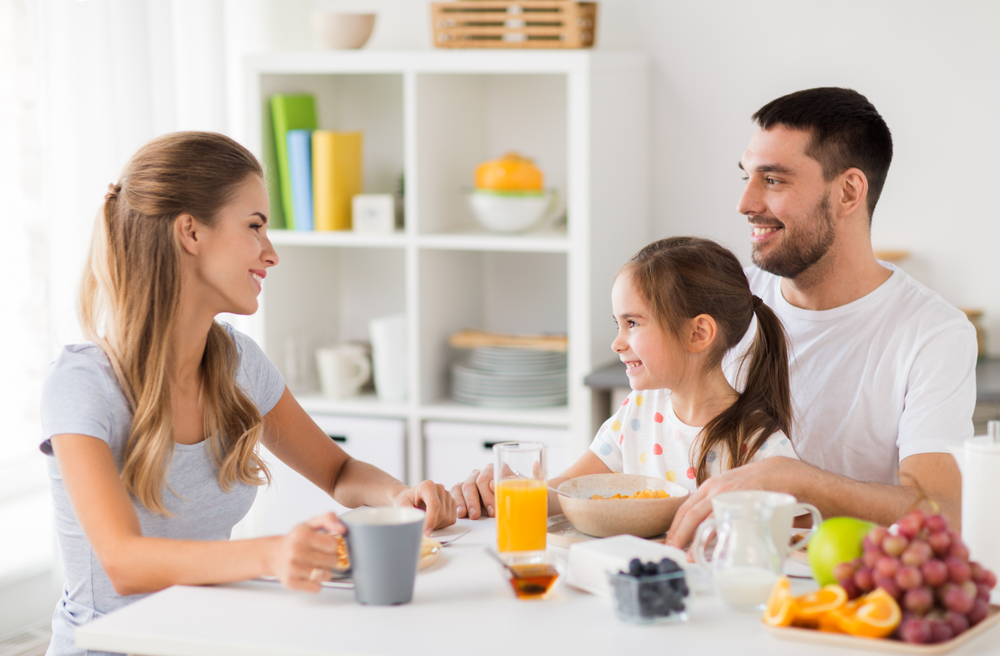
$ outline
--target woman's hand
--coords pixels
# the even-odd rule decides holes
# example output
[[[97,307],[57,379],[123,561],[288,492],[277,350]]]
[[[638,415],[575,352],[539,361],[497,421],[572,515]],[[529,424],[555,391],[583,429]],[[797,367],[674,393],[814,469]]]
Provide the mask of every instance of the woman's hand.
[[[281,537],[269,555],[266,568],[269,573],[277,577],[284,586],[294,590],[306,591],[315,593],[321,590],[321,582],[330,579],[330,571],[338,566],[337,548],[341,536],[348,531],[342,522],[331,512],[313,518],[296,526],[286,535]]]
[[[429,535],[434,529],[452,525],[456,522],[455,502],[444,487],[445,486],[426,480],[411,488],[407,488],[393,498],[393,507],[413,507],[425,510],[426,514],[425,523],[425,534]]]

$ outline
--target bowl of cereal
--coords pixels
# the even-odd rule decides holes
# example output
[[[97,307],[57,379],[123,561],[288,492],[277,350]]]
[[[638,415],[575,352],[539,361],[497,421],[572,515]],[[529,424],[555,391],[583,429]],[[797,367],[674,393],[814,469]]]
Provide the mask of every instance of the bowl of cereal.
[[[560,504],[567,519],[579,532],[596,537],[606,537],[623,534],[629,534],[645,538],[654,537],[664,534],[669,527],[678,508],[686,499],[689,493],[687,489],[678,484],[650,476],[618,474],[612,473],[581,476],[567,480],[558,486]]]

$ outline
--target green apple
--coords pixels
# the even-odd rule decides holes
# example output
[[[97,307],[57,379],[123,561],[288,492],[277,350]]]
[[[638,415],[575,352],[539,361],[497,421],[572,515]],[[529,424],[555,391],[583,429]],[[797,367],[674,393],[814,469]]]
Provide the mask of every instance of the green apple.
[[[832,573],[834,567],[839,563],[849,561],[861,556],[863,551],[862,540],[874,525],[873,523],[850,517],[833,517],[823,522],[812,537],[808,545],[808,562],[814,578],[819,585],[823,586],[837,582]]]

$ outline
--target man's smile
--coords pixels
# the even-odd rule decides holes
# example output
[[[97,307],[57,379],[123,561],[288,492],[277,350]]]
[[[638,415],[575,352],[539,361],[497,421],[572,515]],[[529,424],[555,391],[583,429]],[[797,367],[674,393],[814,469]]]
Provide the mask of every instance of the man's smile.
[[[768,240],[779,231],[784,229],[782,224],[776,224],[751,223],[752,228],[751,233],[751,241],[754,243],[762,243]]]

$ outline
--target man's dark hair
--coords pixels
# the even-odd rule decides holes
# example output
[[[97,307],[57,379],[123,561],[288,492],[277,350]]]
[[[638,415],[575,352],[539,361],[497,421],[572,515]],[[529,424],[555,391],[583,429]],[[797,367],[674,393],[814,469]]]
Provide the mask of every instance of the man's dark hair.
[[[868,180],[867,206],[870,220],[882,190],[892,158],[892,140],[890,131],[884,120],[867,98],[854,90],[834,87],[825,87],[800,91],[778,98],[761,107],[752,117],[761,129],[767,130],[777,124],[793,129],[808,131],[813,137],[805,153],[821,164],[825,180],[830,181],[849,168],[859,168]]]

